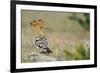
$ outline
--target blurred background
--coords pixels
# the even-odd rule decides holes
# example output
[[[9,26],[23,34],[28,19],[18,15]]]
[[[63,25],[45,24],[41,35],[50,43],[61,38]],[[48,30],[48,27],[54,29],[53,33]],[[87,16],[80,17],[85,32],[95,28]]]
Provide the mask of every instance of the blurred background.
[[[37,62],[54,61],[61,61],[78,60],[86,60],[90,58],[90,14],[88,13],[84,13],[66,12],[61,12],[43,11],[26,10],[22,10],[21,13],[21,19],[22,33],[21,31],[22,37],[21,35],[22,43],[22,47],[21,49],[22,57],[21,59],[22,63],[31,62]],[[30,23],[36,19],[42,19],[45,23],[44,28],[45,34],[46,36],[48,41],[49,47],[53,52],[52,54],[48,55],[44,54],[40,54],[39,51],[40,49],[35,48],[32,42],[35,37],[35,33],[34,29],[30,26]]]

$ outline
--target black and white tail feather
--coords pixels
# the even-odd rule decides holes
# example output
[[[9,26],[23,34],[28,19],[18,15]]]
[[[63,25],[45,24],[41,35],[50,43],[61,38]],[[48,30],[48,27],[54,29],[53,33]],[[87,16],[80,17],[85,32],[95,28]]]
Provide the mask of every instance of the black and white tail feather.
[[[48,47],[48,42],[46,38],[47,37],[41,37],[43,38],[37,37],[36,36],[34,43],[34,45],[43,50],[39,53],[52,53],[52,52]],[[44,52],[44,50],[45,50],[45,51]]]

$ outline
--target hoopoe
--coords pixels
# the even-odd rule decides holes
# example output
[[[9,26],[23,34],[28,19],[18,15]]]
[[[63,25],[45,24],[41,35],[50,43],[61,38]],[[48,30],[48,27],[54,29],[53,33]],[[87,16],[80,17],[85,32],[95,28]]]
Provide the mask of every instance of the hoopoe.
[[[43,23],[42,19],[38,19],[40,20],[35,20],[31,22],[31,26],[33,27],[33,30],[34,28],[37,34],[35,38],[34,45],[35,45],[39,48],[43,50],[39,53],[52,53],[52,52],[48,47],[48,42],[45,36],[44,29],[44,21]],[[44,52],[44,50],[45,50],[45,51]]]

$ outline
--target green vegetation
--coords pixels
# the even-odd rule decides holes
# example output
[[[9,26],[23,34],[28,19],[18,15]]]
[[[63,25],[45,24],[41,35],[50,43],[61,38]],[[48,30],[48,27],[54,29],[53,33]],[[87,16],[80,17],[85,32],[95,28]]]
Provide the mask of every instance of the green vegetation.
[[[85,30],[89,31],[90,29],[90,15],[87,13],[83,13],[84,18],[85,17],[84,21],[83,19],[78,17],[76,13],[72,13],[74,14],[71,16],[69,16],[69,19],[73,20],[79,23]]]
[[[90,49],[86,47],[85,48],[83,44],[78,44],[80,45],[77,45],[75,50],[73,52],[68,50],[65,51],[66,59],[69,60],[85,60],[90,58]]]

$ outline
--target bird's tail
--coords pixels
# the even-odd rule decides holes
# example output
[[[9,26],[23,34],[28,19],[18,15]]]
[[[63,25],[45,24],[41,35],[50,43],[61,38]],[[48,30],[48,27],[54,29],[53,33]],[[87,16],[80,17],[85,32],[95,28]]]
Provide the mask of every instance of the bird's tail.
[[[48,48],[44,48],[47,52],[48,53],[52,53],[52,51],[47,47]]]

